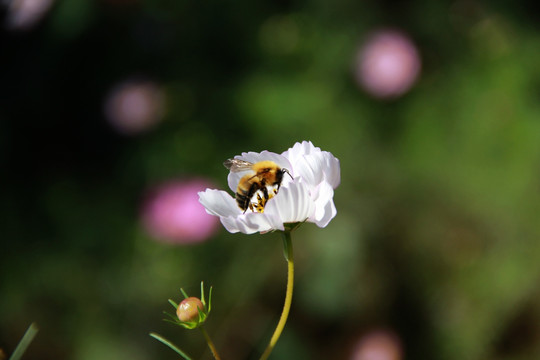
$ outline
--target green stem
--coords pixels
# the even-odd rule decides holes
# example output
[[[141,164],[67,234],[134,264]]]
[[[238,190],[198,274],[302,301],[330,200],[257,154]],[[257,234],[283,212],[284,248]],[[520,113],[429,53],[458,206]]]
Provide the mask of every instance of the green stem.
[[[10,358],[10,360],[19,360],[22,356],[30,344],[37,333],[38,332],[38,328],[36,324],[32,323],[26,331]]]
[[[203,326],[202,325],[199,327],[212,353],[213,357],[217,360],[221,360],[221,359],[214,344],[207,333]]]
[[[284,231],[283,234],[285,256],[288,263],[288,279],[285,300],[284,305],[280,319],[268,345],[261,357],[260,360],[266,360],[269,356],[276,344],[285,326],[291,306],[292,302],[294,279],[294,266],[292,240],[290,231]]]

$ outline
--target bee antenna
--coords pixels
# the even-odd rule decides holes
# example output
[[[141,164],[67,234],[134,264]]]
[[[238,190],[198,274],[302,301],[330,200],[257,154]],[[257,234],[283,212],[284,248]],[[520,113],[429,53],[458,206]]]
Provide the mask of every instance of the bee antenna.
[[[293,181],[294,179],[290,173],[288,169],[284,168],[282,170],[288,174],[291,178]]]

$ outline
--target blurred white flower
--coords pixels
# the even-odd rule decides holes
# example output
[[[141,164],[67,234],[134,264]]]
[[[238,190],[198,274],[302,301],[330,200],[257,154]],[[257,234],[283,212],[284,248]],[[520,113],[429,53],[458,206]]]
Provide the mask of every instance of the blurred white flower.
[[[240,232],[248,234],[259,232],[263,233],[275,230],[285,230],[286,224],[292,224],[306,221],[314,223],[320,227],[325,227],[337,213],[333,200],[334,190],[340,183],[340,167],[339,160],[330,153],[317,148],[310,142],[304,141],[295,145],[280,155],[275,153],[264,151],[260,153],[248,152],[234,158],[255,164],[262,161],[271,161],[281,168],[289,170],[291,177],[284,175],[279,188],[270,187],[268,192],[278,192],[269,198],[267,202],[263,203],[261,212],[249,208],[245,211],[239,207],[236,200],[228,193],[222,190],[208,189],[199,193],[199,200],[204,206],[208,213],[219,217],[225,228],[231,233]],[[228,178],[228,184],[232,191],[236,192],[241,178],[253,170],[247,170],[243,172],[230,172]],[[260,195],[257,191],[253,196]]]

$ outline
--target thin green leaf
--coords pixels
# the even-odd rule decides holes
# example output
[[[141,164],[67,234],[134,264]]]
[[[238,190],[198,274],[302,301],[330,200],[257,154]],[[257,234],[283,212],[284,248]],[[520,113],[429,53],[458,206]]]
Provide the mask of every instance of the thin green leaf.
[[[204,286],[204,282],[202,280],[201,282],[201,302],[205,305],[206,305],[205,302]]]
[[[30,344],[37,333],[39,329],[35,323],[32,323],[27,330],[15,349],[9,360],[19,360],[22,356]]]
[[[192,358],[191,358],[180,349],[169,341],[158,334],[154,333],[150,333],[149,335],[162,343],[170,348],[176,352],[186,360],[192,360]]]
[[[211,306],[212,292],[212,288],[213,290],[212,285],[209,290],[209,294],[208,307],[207,314],[209,314],[211,310]]]
[[[176,309],[178,308],[178,304],[173,301],[174,300],[168,299],[168,302]]]
[[[163,313],[173,319],[178,320],[178,317],[172,314],[167,312],[168,311],[163,311]]]
[[[185,291],[184,292],[183,288],[180,289],[185,299],[186,298],[187,299],[189,297]]]

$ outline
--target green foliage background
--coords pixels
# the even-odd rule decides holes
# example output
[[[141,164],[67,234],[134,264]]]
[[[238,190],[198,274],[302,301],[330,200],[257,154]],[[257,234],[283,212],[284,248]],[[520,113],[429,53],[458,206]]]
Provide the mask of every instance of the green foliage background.
[[[139,224],[140,206],[146,190],[154,184],[176,177],[205,176],[225,189],[226,175],[222,160],[244,151],[284,151],[297,141],[308,140],[341,159],[342,183],[334,196],[339,215],[325,229],[305,224],[293,236],[297,261],[297,284],[290,320],[273,359],[349,359],[354,344],[361,335],[381,327],[399,335],[406,359],[465,360],[540,359],[540,57],[539,8],[535,2],[423,1],[244,1],[232,2],[59,0],[38,26],[27,32],[0,32],[0,197],[0,347],[10,354],[29,323],[37,321],[41,330],[28,351],[27,359],[173,359],[175,354],[147,335],[152,331],[165,335],[196,358],[211,358],[200,334],[175,328],[161,320],[168,298],[181,299],[179,287],[196,296],[201,280],[214,287],[213,310],[206,326],[226,359],[256,359],[272,333],[283,301],[286,271],[279,235],[228,234],[223,229],[210,241],[196,246],[169,246],[152,241]],[[393,101],[375,100],[357,88],[351,68],[359,45],[371,30],[389,25],[406,31],[418,45],[423,64],[421,79],[409,93]],[[103,102],[112,85],[138,74],[164,85],[168,106],[164,121],[149,132],[130,137],[117,134],[104,119]]]

